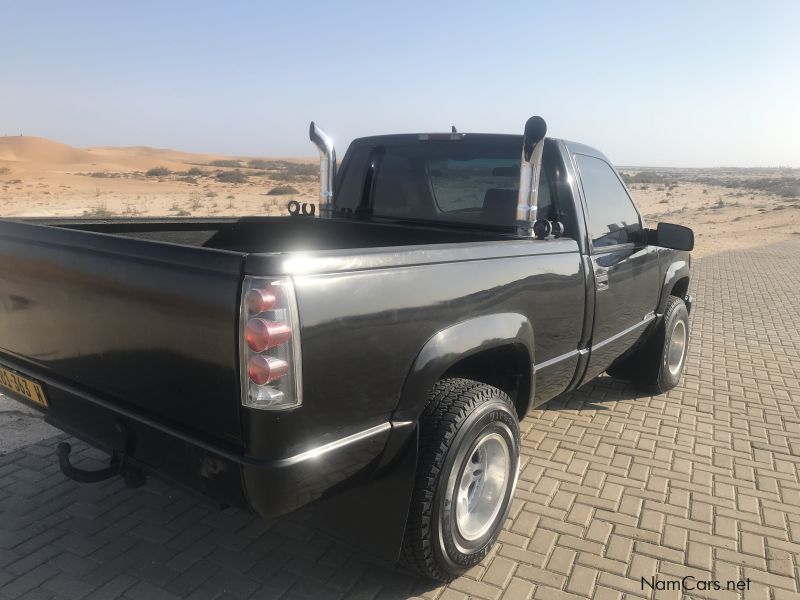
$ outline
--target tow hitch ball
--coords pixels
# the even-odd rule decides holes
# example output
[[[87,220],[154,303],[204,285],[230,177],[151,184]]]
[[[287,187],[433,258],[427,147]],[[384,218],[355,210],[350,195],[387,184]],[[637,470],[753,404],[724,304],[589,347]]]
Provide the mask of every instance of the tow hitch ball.
[[[94,483],[106,480],[118,475],[122,475],[127,488],[137,488],[143,486],[145,482],[145,474],[140,470],[129,463],[129,455],[132,449],[132,437],[126,426],[119,420],[116,424],[116,430],[120,433],[120,441],[117,448],[112,452],[108,466],[98,470],[86,470],[78,468],[72,465],[69,458],[72,449],[70,443],[62,442],[57,445],[57,453],[59,460],[60,469],[65,476],[75,481],[83,483]]]

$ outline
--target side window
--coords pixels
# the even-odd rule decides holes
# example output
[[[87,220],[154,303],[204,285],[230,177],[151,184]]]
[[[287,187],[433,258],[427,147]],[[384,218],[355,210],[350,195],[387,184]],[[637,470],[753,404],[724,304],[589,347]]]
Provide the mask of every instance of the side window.
[[[356,148],[352,156],[347,157],[346,167],[337,174],[336,205],[340,211],[356,211],[361,201],[364,189],[365,177],[367,170],[367,165],[372,149],[368,147]]]
[[[604,160],[584,155],[575,155],[587,203],[589,236],[594,247],[601,247],[638,241],[641,231],[639,216],[626,191],[613,170]]]
[[[578,240],[578,233],[576,221],[575,205],[565,177],[565,170],[556,145],[547,140],[545,144],[539,188],[538,197],[537,219],[545,219],[551,221],[560,221],[564,227],[564,236]]]

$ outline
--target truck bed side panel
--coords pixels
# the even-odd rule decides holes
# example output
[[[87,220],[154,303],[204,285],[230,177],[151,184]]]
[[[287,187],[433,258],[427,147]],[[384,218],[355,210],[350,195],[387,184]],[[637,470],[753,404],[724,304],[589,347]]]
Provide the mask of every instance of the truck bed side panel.
[[[296,275],[295,282],[301,320],[304,388],[303,407],[269,419],[252,411],[246,417],[246,437],[256,455],[268,455],[284,448],[303,452],[309,444],[349,435],[356,430],[375,426],[387,421],[398,403],[403,385],[420,350],[433,335],[452,325],[471,318],[498,313],[519,313],[527,316],[533,325],[536,363],[543,362],[576,351],[583,324],[585,303],[583,266],[574,240],[558,240],[548,245],[529,242],[527,248],[543,253],[465,261],[475,254],[473,248],[446,249],[450,261],[322,274]],[[567,387],[575,371],[564,373],[558,383],[548,378],[551,395]],[[383,258],[364,255],[358,260],[380,262]],[[557,253],[545,253],[548,248],[565,250]],[[402,256],[412,261],[411,253]]]

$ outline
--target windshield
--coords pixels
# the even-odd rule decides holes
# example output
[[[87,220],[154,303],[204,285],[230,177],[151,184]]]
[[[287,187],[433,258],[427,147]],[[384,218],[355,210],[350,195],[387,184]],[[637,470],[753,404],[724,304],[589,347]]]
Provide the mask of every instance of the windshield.
[[[361,145],[351,152],[343,165],[335,198],[338,214],[354,214],[393,218],[418,219],[513,227],[516,213],[520,157],[520,143],[514,136],[493,139],[421,140],[371,145]],[[541,194],[548,194],[546,181],[542,178]]]

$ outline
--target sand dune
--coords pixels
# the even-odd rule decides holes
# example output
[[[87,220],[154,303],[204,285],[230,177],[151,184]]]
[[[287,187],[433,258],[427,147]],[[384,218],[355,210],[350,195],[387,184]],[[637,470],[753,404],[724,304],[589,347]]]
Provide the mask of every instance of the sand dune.
[[[70,166],[76,169],[92,167],[96,170],[120,171],[145,170],[159,166],[163,166],[173,169],[181,169],[195,165],[207,165],[216,160],[238,160],[245,164],[253,157],[216,155],[189,152],[143,146],[125,147],[111,147],[77,148],[49,139],[32,136],[2,136],[0,140],[0,162],[12,162],[17,168],[57,166]],[[304,162],[308,159],[288,159],[289,161],[299,160]]]
[[[0,140],[0,161],[6,161],[18,163],[32,163],[38,165],[77,164],[89,163],[91,155],[88,151],[76,148],[48,139],[30,136],[2,136]]]
[[[263,165],[256,169],[247,167],[252,157],[214,155],[148,147],[102,147],[81,149],[43,138],[27,136],[0,136],[0,216],[32,216],[198,216],[260,214],[285,214],[288,200],[314,201],[316,197],[316,170],[311,159],[295,158],[261,158]],[[238,163],[238,167],[214,164],[215,160]],[[156,167],[165,167],[167,173],[147,174]],[[227,176],[233,171],[240,171],[233,179]],[[291,170],[286,164],[293,164],[297,167]]]

